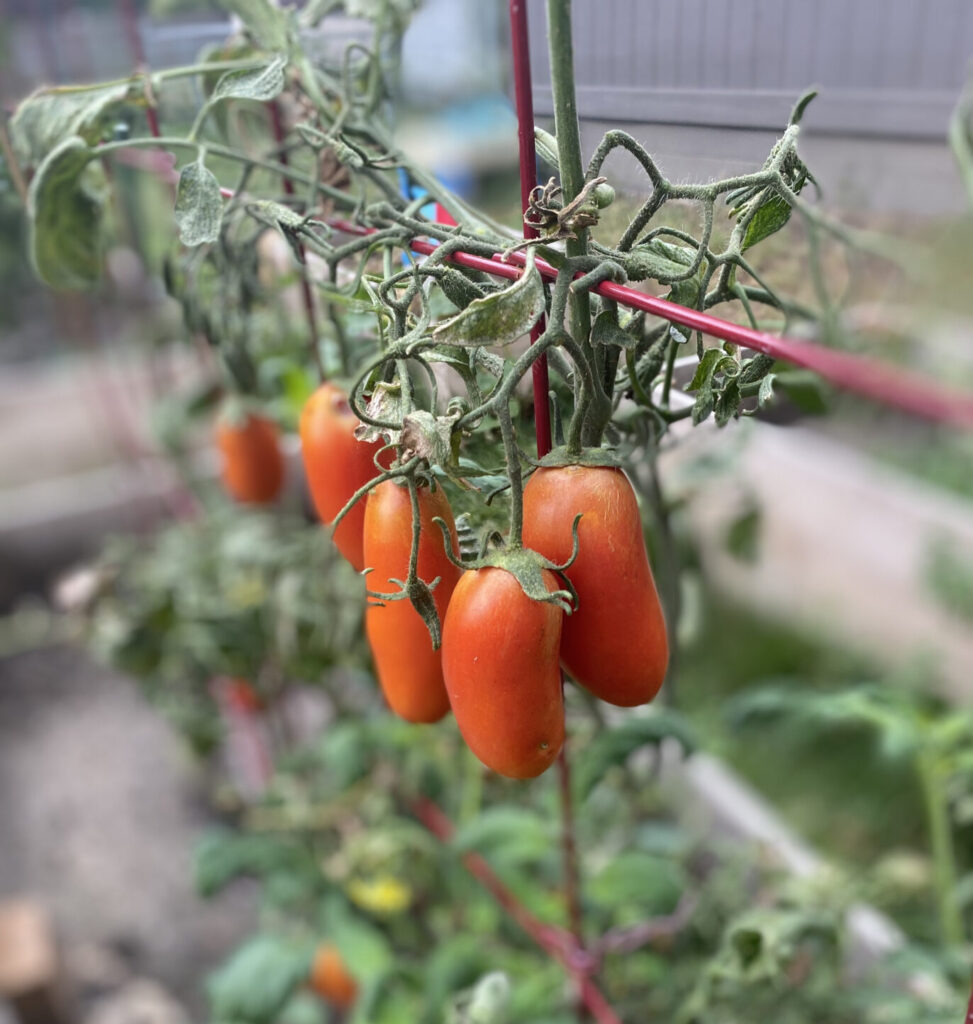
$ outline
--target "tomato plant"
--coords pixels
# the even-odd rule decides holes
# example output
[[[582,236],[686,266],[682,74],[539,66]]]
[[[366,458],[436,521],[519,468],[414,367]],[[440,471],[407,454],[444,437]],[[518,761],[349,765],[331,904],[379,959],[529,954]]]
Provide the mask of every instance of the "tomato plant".
[[[394,93],[394,57],[413,4],[406,0],[280,6],[267,0],[224,0],[240,19],[239,36],[192,67],[139,74],[97,89],[45,90],[23,102],[10,126],[14,150],[30,179],[31,256],[39,274],[54,287],[89,287],[98,279],[107,220],[105,162],[159,149],[179,155],[167,290],[182,308],[187,338],[216,350],[206,393],[233,393],[299,427],[305,473],[318,515],[353,568],[368,575],[363,627],[360,583],[306,523],[235,508],[163,531],[154,550],[117,551],[93,620],[93,640],[135,675],[199,751],[210,753],[226,731],[211,694],[214,677],[250,679],[272,730],[260,795],[238,794],[233,826],[199,855],[200,888],[211,893],[239,874],[259,877],[267,911],[262,930],[217,973],[211,992],[215,1020],[303,1020],[307,980],[359,1024],[454,1020],[515,1021],[713,1019],[730,1005],[780,1021],[780,992],[813,977],[802,993],[811,1020],[837,977],[838,911],[806,897],[765,901],[733,876],[727,901],[704,892],[720,858],[652,829],[661,797],[640,751],[672,736],[690,745],[674,711],[637,711],[618,723],[576,688],[562,689],[560,665],[592,695],[624,708],[648,703],[658,694],[681,626],[678,552],[657,457],[678,424],[726,426],[772,402],[778,366],[768,352],[795,353],[751,332],[754,348],[703,341],[707,310],[731,305],[754,326],[781,331],[798,320],[836,330],[835,304],[816,278],[816,304],[776,291],[753,262],[752,249],[799,220],[816,262],[823,236],[842,246],[856,239],[806,196],[814,180],[798,149],[805,95],[762,166],[719,182],[673,183],[634,137],[612,128],[582,163],[570,51],[570,3],[548,0],[555,135],[537,129],[534,141],[556,173],[545,185],[526,180],[517,230],[476,209],[400,151],[384,114]],[[268,419],[250,413],[218,429],[226,486],[241,503],[273,502],[284,480],[277,430]],[[337,9],[372,17],[373,39],[317,58],[305,44]],[[621,206],[602,172],[623,151],[645,170],[649,194],[611,231],[605,213]],[[287,713],[299,687],[317,690],[327,728],[298,742]],[[166,106],[180,79],[198,79],[202,101],[181,134]],[[116,122],[149,105],[172,134],[114,134]],[[665,620],[648,558],[636,486],[649,508],[669,622]],[[558,464],[535,459],[548,445],[540,425],[550,413],[562,452]],[[700,224],[693,232],[667,218],[672,203],[691,204]],[[268,239],[283,253],[287,273],[268,274],[260,258]],[[535,780],[514,802],[496,774]],[[236,700],[255,746],[266,745],[245,700]],[[362,648],[366,640],[389,715],[382,714]],[[664,982],[690,960],[694,975],[665,993]],[[617,286],[646,282],[624,308]],[[564,755],[567,735],[577,741],[576,775]],[[560,811],[562,850],[551,842],[552,818]],[[468,869],[485,888],[474,898],[464,886]],[[537,372],[533,418],[524,383]],[[435,202],[453,224],[425,215]]]

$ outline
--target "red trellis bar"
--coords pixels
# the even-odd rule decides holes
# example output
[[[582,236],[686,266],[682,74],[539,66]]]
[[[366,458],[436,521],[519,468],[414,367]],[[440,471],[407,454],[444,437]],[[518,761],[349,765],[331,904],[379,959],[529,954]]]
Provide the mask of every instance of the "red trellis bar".
[[[640,310],[680,325],[813,371],[835,386],[930,421],[973,430],[973,395],[950,389],[919,375],[878,360],[824,347],[814,343],[779,337],[738,324],[611,282],[605,282],[592,289],[594,293],[631,308]],[[519,278],[525,258],[522,253],[513,253],[505,263],[498,254],[489,259],[460,251],[448,256],[449,262],[511,280]],[[127,163],[151,171],[171,183],[177,180],[170,154],[162,160],[145,150],[120,150],[115,156]],[[347,220],[335,219],[329,222],[332,227],[348,234],[365,235],[375,231]],[[410,240],[410,247],[419,254],[430,255],[436,251],[438,244],[423,237]],[[539,257],[534,262],[543,277],[553,279],[558,271]],[[221,188],[224,198],[232,198],[233,190]]]
[[[943,387],[923,377],[880,361],[810,343],[774,336],[611,282],[605,282],[591,290],[597,294],[631,308],[642,310],[655,316],[811,370],[841,389],[848,390],[931,421],[973,429],[973,396]],[[498,255],[490,259],[458,251],[449,259],[457,264],[512,280],[519,277],[525,258],[522,253],[514,253],[506,264]],[[414,251],[428,255],[436,251],[437,245],[425,239],[413,239],[409,244]],[[364,234],[372,231],[345,221],[333,221],[332,226],[347,233]],[[539,257],[534,261],[543,277],[553,279],[558,271]]]

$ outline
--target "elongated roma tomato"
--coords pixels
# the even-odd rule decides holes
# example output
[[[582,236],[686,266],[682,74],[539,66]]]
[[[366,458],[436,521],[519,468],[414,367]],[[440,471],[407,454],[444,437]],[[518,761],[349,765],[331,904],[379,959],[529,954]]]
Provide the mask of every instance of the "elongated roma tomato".
[[[572,522],[580,512],[578,556],[566,574],[577,591],[578,609],[565,619],[561,643],[561,661],[569,674],[599,699],[620,706],[634,706],[652,701],[663,683],[668,663],[668,645],[665,620],[648,560],[635,492],[622,470],[610,467],[568,466],[537,469],[524,489],[524,544],[557,564],[569,559],[572,548]]]
[[[454,591],[443,627],[443,666],[450,702],[462,735],[474,754],[488,767],[507,777],[525,779],[540,775],[557,756],[564,742],[565,730],[562,688],[558,658],[563,612],[554,604],[535,601],[526,596],[516,578],[504,568],[491,567],[465,571]],[[559,589],[556,577],[545,569],[543,576],[549,591]]]
[[[382,443],[358,441],[353,432],[360,424],[342,390],[333,384],[325,383],[312,394],[302,410],[299,427],[304,465],[312,500],[319,518],[325,523],[331,523],[354,493],[377,475],[374,457]],[[362,499],[351,509],[333,533],[333,541],[343,556],[360,572],[364,569],[363,550],[363,530],[366,503]]]
[[[279,443],[279,430],[273,422],[259,415],[248,414],[240,422],[222,416],[216,424],[216,443],[222,458],[221,476],[225,489],[238,502],[255,504],[269,504],[275,501],[282,488],[284,477],[284,462]]]
[[[380,684],[387,702],[396,714],[411,722],[434,722],[442,718],[450,708],[443,678],[440,650],[434,650],[427,626],[407,598],[366,608],[366,631]],[[401,589],[392,579],[407,579],[412,537],[412,513],[409,489],[389,479],[370,492],[366,504],[364,527],[364,561],[373,571],[368,574],[368,590],[383,593]],[[417,569],[419,577],[429,585],[439,576],[441,580],[432,592],[441,623],[460,572],[446,557],[442,533],[432,519],[440,516],[449,526],[454,551],[458,547],[452,511],[443,489],[418,488],[421,529]]]
[[[330,943],[322,943],[315,951],[312,962],[309,982],[311,987],[319,996],[340,1009],[349,1009],[356,1000],[358,988],[355,978],[349,971],[337,947]]]

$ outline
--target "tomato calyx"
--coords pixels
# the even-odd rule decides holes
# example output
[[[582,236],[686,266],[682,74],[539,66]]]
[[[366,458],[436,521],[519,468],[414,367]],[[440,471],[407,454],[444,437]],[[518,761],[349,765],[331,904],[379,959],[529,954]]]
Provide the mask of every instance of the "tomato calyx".
[[[441,644],[441,623],[432,592],[442,582],[442,576],[437,576],[428,584],[416,575],[404,580],[390,577],[389,582],[400,586],[400,590],[386,593],[366,590],[366,597],[370,607],[383,607],[386,603],[401,600],[409,600],[428,628],[434,651],[438,650]],[[370,573],[373,569],[365,568],[363,575]]]
[[[572,452],[566,447],[557,447],[533,464],[543,468],[577,466],[621,468],[622,463],[617,452],[611,449],[603,448],[585,448],[577,452]]]
[[[577,607],[577,596],[573,586],[564,574],[577,557],[579,546],[578,529],[581,516],[579,512],[572,524],[572,536],[573,544],[571,556],[563,563],[554,563],[533,550],[518,546],[503,546],[491,552],[487,550],[490,542],[500,536],[494,531],[485,540],[480,557],[463,561],[453,549],[448,526],[439,516],[432,520],[442,531],[447,558],[455,565],[464,570],[477,570],[485,568],[500,568],[510,573],[518,582],[525,595],[535,601],[554,604],[569,615]],[[564,586],[552,592],[548,589],[543,577],[544,569],[556,573]]]
[[[397,486],[408,487],[413,512],[412,539],[408,573],[405,580],[389,576],[387,581],[400,587],[398,591],[382,592],[366,589],[366,598],[370,606],[381,607],[387,602],[409,600],[429,631],[433,650],[438,650],[441,644],[442,624],[432,591],[441,583],[443,577],[437,576],[428,583],[418,575],[417,562],[420,539],[420,520],[418,490],[420,486],[433,490],[440,486],[422,458],[414,456],[407,462],[386,471],[357,492],[341,512],[335,523],[345,514],[354,502],[385,481],[394,480]],[[449,527],[444,525],[446,539],[445,544],[447,557],[453,562]],[[367,566],[361,575],[367,576],[373,569]],[[434,521],[442,522],[438,516]]]

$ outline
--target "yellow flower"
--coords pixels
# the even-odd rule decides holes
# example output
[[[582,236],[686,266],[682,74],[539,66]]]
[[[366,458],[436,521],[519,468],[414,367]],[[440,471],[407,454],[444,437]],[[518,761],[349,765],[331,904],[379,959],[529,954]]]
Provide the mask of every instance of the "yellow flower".
[[[368,880],[354,879],[347,884],[346,891],[350,899],[361,908],[372,913],[391,916],[402,912],[408,908],[412,899],[412,890],[405,883],[390,875],[379,875]]]

